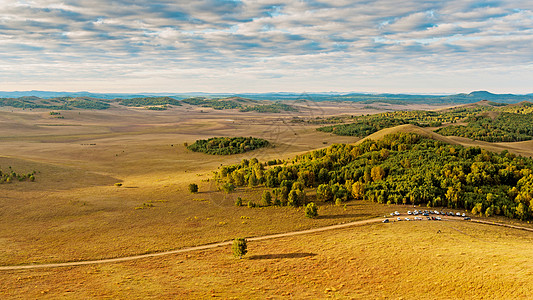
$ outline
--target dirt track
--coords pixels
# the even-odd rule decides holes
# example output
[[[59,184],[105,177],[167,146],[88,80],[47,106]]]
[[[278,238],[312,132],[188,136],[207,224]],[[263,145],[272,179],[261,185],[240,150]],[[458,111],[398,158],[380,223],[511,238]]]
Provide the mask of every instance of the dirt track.
[[[0,266],[0,270],[20,270],[25,269],[48,268],[65,267],[97,264],[122,262],[174,254],[194,251],[203,250],[230,245],[233,241],[227,241],[216,243],[180,249],[162,252],[138,255],[116,258],[71,262],[33,265],[7,266]],[[383,217],[357,221],[305,230],[255,237],[247,238],[248,241],[258,241],[292,236],[319,232],[349,227],[359,225],[374,223],[382,221]],[[523,227],[512,225],[503,224],[473,219],[472,221],[478,223],[490,225],[502,226],[520,230],[533,231],[532,228]],[[454,218],[445,218],[447,219],[458,220]]]
[[[116,258],[82,261],[58,263],[30,265],[8,266],[0,266],[0,270],[20,270],[25,269],[48,268],[65,267],[96,264],[107,263],[112,263],[129,261],[146,258],[162,256],[193,251],[204,250],[218,247],[231,245],[232,241],[226,241],[217,243],[210,244],[174,250],[162,252],[138,255]],[[306,234],[330,230],[343,228],[358,225],[380,222],[384,218],[375,218],[373,219],[363,220],[317,228],[306,230],[283,233],[256,237],[247,238],[248,241],[258,241],[292,236],[297,235]]]

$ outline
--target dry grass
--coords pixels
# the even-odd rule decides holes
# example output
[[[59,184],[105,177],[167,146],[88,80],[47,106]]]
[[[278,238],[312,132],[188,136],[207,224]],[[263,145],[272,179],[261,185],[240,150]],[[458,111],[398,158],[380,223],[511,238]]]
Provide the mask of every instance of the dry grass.
[[[300,210],[276,207],[251,209],[233,206],[237,196],[259,202],[261,190],[241,190],[229,195],[217,192],[215,185],[207,180],[219,165],[239,162],[243,158],[257,157],[262,160],[285,158],[334,143],[354,143],[357,138],[341,137],[315,131],[315,126],[290,124],[293,114],[269,115],[200,109],[185,106],[159,112],[127,108],[104,111],[69,111],[62,113],[65,119],[51,119],[47,111],[0,110],[0,167],[12,166],[17,172],[39,171],[36,181],[0,185],[0,265],[71,261],[114,257],[166,250],[230,239],[240,236],[254,236],[309,228],[374,217],[400,208],[362,202],[350,202],[346,207],[320,206],[320,219],[308,220]],[[233,260],[226,248],[166,258],[150,259],[129,263],[47,270],[7,272],[0,273],[0,297],[30,298],[43,297],[89,298],[96,295],[121,298],[158,296],[200,298],[213,294],[228,297],[251,298],[277,297],[288,292],[296,298],[322,298],[329,295],[376,298],[402,295],[412,298],[417,291],[435,290],[435,298],[445,298],[458,287],[462,297],[490,292],[502,296],[520,296],[527,284],[518,285],[532,274],[520,271],[518,261],[531,264],[531,253],[522,249],[531,238],[507,229],[493,229],[477,224],[483,230],[477,235],[470,224],[457,228],[464,232],[471,229],[473,238],[452,229],[448,239],[436,243],[426,239],[417,243],[409,240],[431,237],[436,225],[408,224],[391,227],[371,226],[288,239],[251,244],[250,260]],[[183,143],[213,136],[253,136],[271,140],[276,146],[240,155],[219,157],[186,151]],[[363,113],[361,107],[326,104],[322,107],[309,107],[296,115],[304,117]],[[533,148],[530,142],[481,146],[504,148],[531,154]],[[200,184],[200,194],[187,193],[187,185],[192,182]],[[479,243],[495,232],[499,238],[490,243]],[[469,278],[473,288],[458,284],[461,277]],[[498,257],[488,253],[493,245],[498,245]],[[481,275],[490,268],[500,277]],[[474,256],[481,267],[468,267]],[[460,254],[458,247],[466,247],[468,254]],[[410,266],[414,260],[418,263],[416,273]],[[504,294],[508,283],[514,292]],[[483,276],[490,283],[482,285]],[[413,236],[413,231],[426,234]],[[122,182],[121,188],[113,185]]]
[[[289,297],[296,299],[338,298],[373,299],[379,298],[410,299],[421,297],[433,299],[481,299],[489,296],[493,299],[527,299],[533,287],[533,247],[533,236],[527,232],[465,222],[406,222],[370,225],[295,237],[249,243],[249,254],[242,260],[233,258],[229,247],[124,263],[38,270],[0,272],[0,296],[11,298],[70,298],[74,299],[98,297],[117,298],[208,298],[212,297],[246,299],[276,299]]]

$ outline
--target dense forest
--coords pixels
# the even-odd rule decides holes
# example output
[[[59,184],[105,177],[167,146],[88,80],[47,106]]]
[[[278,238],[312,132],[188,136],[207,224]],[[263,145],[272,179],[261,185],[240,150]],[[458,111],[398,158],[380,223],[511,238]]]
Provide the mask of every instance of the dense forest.
[[[25,174],[18,173],[14,172],[10,166],[7,172],[2,171],[2,169],[0,169],[0,184],[6,183],[10,183],[14,181],[35,181],[35,171],[31,173]]]
[[[313,188],[317,190],[317,200],[342,202],[354,199],[362,199],[379,203],[424,205],[429,207],[440,206],[457,209],[467,209],[477,214],[500,215],[524,220],[533,218],[533,159],[517,156],[506,151],[498,154],[475,147],[466,148],[461,146],[448,144],[411,133],[398,133],[389,135],[378,141],[368,140],[358,145],[337,144],[296,157],[291,164],[269,167],[255,159],[249,161],[245,160],[240,164],[220,167],[214,178],[223,185],[250,186],[262,185],[273,189],[274,203],[290,205],[289,194],[293,194],[292,199],[299,199],[299,204],[306,204],[304,188]]]
[[[249,151],[268,146],[269,142],[263,139],[250,137],[215,137],[205,140],[198,140],[194,143],[186,147],[190,150],[197,152],[201,152],[214,155],[227,155],[243,153]]]
[[[246,112],[253,111],[261,113],[280,113],[283,111],[295,112],[299,110],[290,105],[285,104],[281,103],[272,103],[274,104],[262,105],[247,106],[245,107],[240,109],[241,112]]]
[[[482,105],[474,105],[439,111],[399,111],[347,118],[344,120],[351,120],[351,123],[338,124],[317,128],[317,131],[330,132],[338,135],[364,137],[383,129],[400,125],[411,124],[422,127],[439,127],[446,123],[450,126],[437,129],[437,133],[448,136],[458,136],[491,142],[510,142],[528,140],[533,139],[533,103],[526,102],[516,105],[505,105],[487,101]],[[452,125],[459,121],[466,125]]]
[[[237,102],[232,100],[214,99],[210,99],[203,97],[195,97],[191,98],[183,99],[182,102],[185,103],[192,105],[204,107],[210,107],[217,110],[232,109],[238,109],[243,108],[241,104]]]
[[[316,129],[325,132],[330,132],[338,135],[349,136],[357,136],[362,138],[383,129],[400,125],[410,124],[422,127],[436,127],[440,126],[444,123],[454,123],[461,119],[476,115],[491,109],[489,106],[475,106],[467,108],[461,107],[439,112],[433,111],[402,111],[388,112],[371,115],[361,116],[352,116],[350,123],[327,126]]]
[[[533,139],[533,113],[525,114],[507,113],[503,112],[493,119],[491,117],[480,115],[467,118],[465,121],[469,125],[456,125],[444,127],[435,131],[438,133],[447,136],[459,136],[473,139],[491,142],[513,142]]]
[[[19,98],[0,98],[0,107],[4,106],[27,109],[34,109],[43,108],[57,110],[70,110],[75,108],[82,109],[93,109],[100,110],[107,109],[111,106],[103,100],[86,97],[61,97],[49,99],[43,99],[36,97],[21,97]]]
[[[158,105],[172,105],[179,106],[181,105],[180,101],[170,97],[141,97],[139,98],[123,99],[119,99],[119,104],[124,106],[133,107],[155,106]]]

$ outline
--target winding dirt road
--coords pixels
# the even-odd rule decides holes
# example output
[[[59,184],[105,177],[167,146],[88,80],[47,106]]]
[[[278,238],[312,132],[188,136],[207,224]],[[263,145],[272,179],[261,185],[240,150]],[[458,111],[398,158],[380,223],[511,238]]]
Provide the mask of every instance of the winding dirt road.
[[[58,263],[12,266],[0,266],[0,270],[21,270],[26,269],[49,268],[66,267],[97,264],[122,262],[154,257],[169,255],[187,252],[210,249],[218,247],[231,245],[232,241],[221,242],[198,246],[190,247],[174,250],[154,253],[107,259],[81,261]],[[384,218],[382,217],[340,224],[305,230],[255,237],[247,238],[247,241],[259,241],[294,236],[344,228],[353,226],[381,222]],[[472,222],[480,223],[490,225],[502,226],[516,229],[529,231],[533,232],[532,228],[523,227],[519,226],[504,224],[472,219]],[[447,217],[443,220],[461,220],[458,218],[449,218]]]
[[[218,247],[231,245],[232,241],[222,242],[191,247],[174,250],[155,253],[137,255],[124,257],[105,259],[70,262],[43,264],[25,265],[11,266],[0,266],[0,270],[21,270],[26,269],[49,268],[66,267],[97,264],[108,263],[113,263],[129,261],[141,259],[168,255],[194,251],[210,249]],[[247,241],[258,241],[292,236],[319,232],[343,228],[353,226],[379,222],[383,220],[383,217],[334,225],[311,229],[263,236],[247,238]]]

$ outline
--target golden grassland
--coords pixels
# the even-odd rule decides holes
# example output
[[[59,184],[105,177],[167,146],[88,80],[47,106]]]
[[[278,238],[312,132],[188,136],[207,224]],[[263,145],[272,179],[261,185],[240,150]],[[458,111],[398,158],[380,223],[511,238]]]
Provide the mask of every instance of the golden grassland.
[[[220,241],[310,228],[375,217],[406,207],[380,205],[361,201],[348,202],[346,206],[321,205],[318,219],[305,219],[302,210],[284,207],[253,208],[234,207],[236,197],[259,202],[262,190],[239,189],[230,195],[219,192],[210,175],[222,164],[231,164],[254,157],[262,160],[291,158],[300,153],[338,143],[355,143],[358,138],[337,136],[315,131],[316,125],[289,123],[293,117],[309,117],[376,112],[351,104],[312,103],[297,113],[272,114],[242,113],[184,106],[162,111],[151,111],[135,108],[114,108],[104,111],[62,111],[63,119],[54,119],[45,111],[0,110],[0,167],[5,170],[9,166],[21,173],[37,170],[36,181],[0,185],[0,266],[99,259],[162,251]],[[358,227],[334,232],[252,243],[248,259],[234,260],[226,248],[123,263],[69,268],[0,272],[0,297],[29,298],[44,297],[89,298],[94,296],[127,298],[156,296],[203,298],[213,294],[225,297],[252,298],[291,296],[295,298],[351,297],[360,298],[401,297],[414,298],[418,292],[438,298],[467,298],[493,294],[501,298],[520,298],[531,284],[520,284],[527,279],[531,282],[531,273],[517,271],[520,262],[531,265],[531,253],[523,249],[531,239],[531,233],[473,224],[425,222]],[[239,155],[215,156],[187,151],[183,144],[214,136],[252,136],[270,140],[274,146]],[[456,143],[504,149],[523,155],[533,156],[533,144],[529,142],[490,144],[452,138]],[[200,193],[191,195],[187,190],[188,183],[199,183]],[[434,236],[438,229],[447,234]],[[488,253],[494,248],[498,256]],[[314,192],[307,191],[312,201]],[[471,281],[462,284],[462,277]]]
[[[5,271],[0,273],[0,296],[12,298],[66,298],[70,299],[91,298],[176,298],[201,299],[215,297],[225,299],[321,299],[326,298],[351,299],[411,299],[421,297],[432,299],[529,299],[533,286],[533,237],[530,232],[459,221],[436,222],[420,221],[369,225],[306,235],[248,243],[249,253],[242,259],[234,259],[229,246],[214,249],[120,263],[48,269]]]

